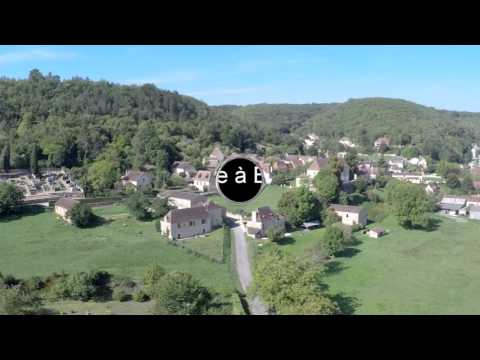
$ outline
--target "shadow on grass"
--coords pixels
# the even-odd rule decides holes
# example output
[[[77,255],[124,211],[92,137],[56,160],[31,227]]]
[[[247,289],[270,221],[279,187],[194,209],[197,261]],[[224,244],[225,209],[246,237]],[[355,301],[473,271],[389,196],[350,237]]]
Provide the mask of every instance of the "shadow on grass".
[[[36,205],[25,205],[17,208],[15,212],[6,216],[2,217],[0,217],[0,222],[7,222],[17,220],[23,217],[32,216],[33,216],[46,212],[46,208],[42,206]]]
[[[357,248],[352,247],[348,247],[340,251],[335,255],[338,257],[347,258],[351,258],[361,252],[361,250]]]
[[[344,270],[348,268],[343,262],[337,261],[331,261],[324,264],[324,269],[323,271],[325,275],[331,275],[339,273]]]
[[[427,226],[414,226],[416,225],[410,226],[404,226],[404,228],[411,230],[419,230],[427,232],[432,232],[438,230],[442,222],[442,220],[438,218],[430,218],[428,222]]]
[[[290,245],[294,244],[297,241],[292,237],[284,237],[278,241],[277,240],[277,244],[281,246]]]
[[[353,315],[358,307],[361,305],[360,301],[356,297],[345,295],[347,294],[342,293],[338,293],[338,294],[333,295],[332,294],[331,299],[336,302],[340,310],[341,314],[346,315]]]

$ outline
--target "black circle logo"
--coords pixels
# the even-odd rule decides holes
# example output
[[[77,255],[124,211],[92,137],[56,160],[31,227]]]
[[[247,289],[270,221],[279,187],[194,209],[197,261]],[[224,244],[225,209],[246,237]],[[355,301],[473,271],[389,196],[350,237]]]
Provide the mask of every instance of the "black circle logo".
[[[230,201],[238,203],[242,203],[250,201],[257,197],[264,187],[264,177],[261,168],[251,159],[236,156],[236,157],[228,159],[218,168],[216,175],[216,186],[219,193],[225,198]]]

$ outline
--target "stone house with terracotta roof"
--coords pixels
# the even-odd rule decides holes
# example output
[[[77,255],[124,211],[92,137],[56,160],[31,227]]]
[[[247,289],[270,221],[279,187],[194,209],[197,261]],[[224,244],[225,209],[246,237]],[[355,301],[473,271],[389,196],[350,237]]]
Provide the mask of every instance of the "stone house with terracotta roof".
[[[264,206],[252,211],[252,216],[251,221],[248,221],[246,225],[247,235],[254,238],[259,238],[266,237],[267,233],[270,228],[281,228],[283,231],[285,228],[285,219],[280,215],[276,213],[268,206]]]

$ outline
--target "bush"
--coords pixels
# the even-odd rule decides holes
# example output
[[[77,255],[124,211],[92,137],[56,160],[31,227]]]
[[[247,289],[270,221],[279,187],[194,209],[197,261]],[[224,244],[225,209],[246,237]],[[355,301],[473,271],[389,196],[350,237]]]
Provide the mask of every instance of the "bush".
[[[166,273],[164,269],[159,265],[157,264],[153,264],[146,270],[143,281],[145,288],[149,294],[153,286],[157,284],[160,280]]]
[[[149,199],[146,195],[139,191],[138,191],[131,194],[126,201],[126,205],[130,214],[138,220],[148,220],[151,216],[149,210],[148,210],[151,204]]]
[[[137,302],[145,302],[149,300],[151,300],[150,299],[146,292],[140,289],[135,292],[134,292],[133,296],[133,300]]]
[[[37,291],[43,289],[45,286],[46,285],[42,278],[38,277],[32,277],[24,281],[24,286],[30,291]]]
[[[87,204],[79,202],[81,203],[76,204],[72,209],[68,211],[67,216],[70,217],[73,224],[78,227],[84,228],[92,225],[95,222],[96,218],[91,209]]]
[[[87,301],[97,297],[100,295],[101,291],[107,283],[110,275],[104,272],[95,271],[88,273],[83,272],[70,275],[64,274],[53,276],[55,277],[46,283],[53,283],[50,288],[50,297],[58,300],[69,299],[74,300]]]
[[[115,287],[112,294],[112,299],[116,301],[124,302],[129,301],[133,298],[132,297],[124,288],[120,287]]]
[[[157,232],[161,232],[161,224],[159,219],[158,218],[155,222],[155,228]]]
[[[34,314],[39,308],[41,304],[41,299],[29,290],[19,286],[15,286],[10,288],[0,288],[0,315],[25,315]]]

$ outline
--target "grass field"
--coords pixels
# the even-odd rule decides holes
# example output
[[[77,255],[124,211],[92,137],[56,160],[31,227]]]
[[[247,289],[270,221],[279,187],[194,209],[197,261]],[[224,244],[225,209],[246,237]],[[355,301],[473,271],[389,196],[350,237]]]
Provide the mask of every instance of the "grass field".
[[[168,271],[176,270],[190,272],[207,286],[219,291],[230,292],[234,290],[228,264],[217,264],[187,253],[183,249],[168,245],[166,241],[155,229],[153,222],[139,222],[129,217],[126,210],[122,205],[95,209],[96,213],[106,219],[111,219],[109,223],[94,228],[78,229],[57,219],[54,213],[48,211],[32,215],[25,215],[17,219],[1,219],[0,224],[0,272],[17,276],[22,278],[37,275],[41,276],[61,271],[74,272],[95,269],[105,270],[115,274],[131,276],[136,279],[141,279],[147,266],[153,263],[158,263]]]
[[[480,314],[480,305],[478,301],[480,297],[480,239],[479,235],[480,223],[468,220],[459,221],[443,217],[438,217],[439,223],[438,229],[428,232],[417,230],[406,230],[398,226],[393,217],[388,217],[379,224],[390,233],[380,239],[372,239],[360,234],[358,237],[361,243],[348,253],[348,257],[338,257],[328,268],[325,280],[331,294],[341,294],[342,302],[356,314]],[[318,229],[304,235],[294,233],[295,241],[287,242],[281,247],[287,252],[301,257],[307,248],[313,245],[324,229]]]
[[[223,228],[220,228],[205,236],[186,240],[182,241],[182,244],[186,247],[190,249],[200,253],[206,255],[219,261],[222,261],[223,257],[223,250],[224,232]]]
[[[245,213],[249,213],[259,207],[264,206],[269,206],[273,209],[276,209],[279,200],[282,194],[288,190],[288,188],[272,185],[268,185],[258,197],[254,200],[246,204],[238,205],[234,203],[228,201],[219,195],[214,195],[208,198],[213,201],[219,205],[226,207],[228,211],[238,213],[242,208]]]

